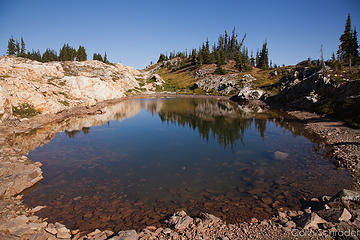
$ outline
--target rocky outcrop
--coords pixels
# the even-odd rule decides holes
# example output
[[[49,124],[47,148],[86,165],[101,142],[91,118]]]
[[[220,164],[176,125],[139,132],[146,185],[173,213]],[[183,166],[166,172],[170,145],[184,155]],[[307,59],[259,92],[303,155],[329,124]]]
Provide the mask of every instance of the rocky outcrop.
[[[22,58],[5,56],[0,58],[0,118],[3,120],[11,114],[11,110],[13,106],[17,106],[25,103],[30,105],[42,113],[55,113],[74,106],[83,105],[89,106],[101,101],[123,97],[126,91],[139,86],[138,82],[135,78],[141,78],[143,73],[131,67],[124,66],[120,64],[107,64],[97,61],[89,60],[81,62],[74,61],[64,62],[56,62],[42,63]]]
[[[164,81],[158,74],[154,74],[151,79],[155,85],[160,86],[164,83]]]
[[[297,68],[290,74],[282,78],[277,85],[280,93],[270,98],[268,102],[280,102],[290,107],[297,107],[301,106],[302,109],[309,109],[318,103],[335,100],[336,101],[342,100],[350,96],[357,96],[360,91],[360,81],[346,81],[342,83],[339,83],[328,74],[329,69],[321,69],[315,68],[304,67],[300,68]]]
[[[246,86],[241,89],[240,89],[239,93],[231,98],[232,100],[240,102],[246,102],[250,100],[257,100],[264,99],[267,95],[265,91],[258,89],[252,89],[252,87],[250,86]]]
[[[182,210],[182,211],[177,212],[173,214],[174,215],[170,218],[168,223],[172,226],[177,230],[181,230],[185,229],[193,222],[193,218],[189,217],[186,213],[186,212]]]
[[[7,118],[12,115],[12,107],[9,98],[9,96],[6,90],[0,86],[0,123],[3,119],[7,119]]]
[[[237,90],[237,84],[238,74],[237,73],[226,75],[217,75],[201,70],[199,70],[195,72],[194,76],[197,81],[195,85],[195,87],[199,87],[205,91],[216,91],[223,94],[228,94]]]

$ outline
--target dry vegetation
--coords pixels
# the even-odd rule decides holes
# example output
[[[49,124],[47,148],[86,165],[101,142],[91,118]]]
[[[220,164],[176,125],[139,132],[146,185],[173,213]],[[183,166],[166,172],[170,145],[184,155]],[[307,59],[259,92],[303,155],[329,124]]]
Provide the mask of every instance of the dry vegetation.
[[[165,82],[163,90],[168,91],[195,94],[205,94],[201,89],[190,89],[196,81],[194,74],[196,70],[201,70],[208,73],[214,73],[216,69],[216,64],[205,64],[198,68],[192,67],[188,61],[183,68],[177,69],[170,69],[165,67],[160,69],[158,73],[162,78]],[[226,73],[227,74],[223,76],[236,73],[240,76],[237,78],[239,84],[244,74],[250,74],[257,79],[251,83],[256,88],[261,88],[267,91],[271,94],[276,94],[278,90],[275,85],[280,79],[284,74],[288,74],[288,71],[293,68],[291,66],[268,70],[263,70],[255,67],[248,71],[241,72],[235,68],[235,61],[229,60],[226,64],[222,66]],[[274,71],[276,69],[279,74],[276,76],[271,76],[270,72]]]

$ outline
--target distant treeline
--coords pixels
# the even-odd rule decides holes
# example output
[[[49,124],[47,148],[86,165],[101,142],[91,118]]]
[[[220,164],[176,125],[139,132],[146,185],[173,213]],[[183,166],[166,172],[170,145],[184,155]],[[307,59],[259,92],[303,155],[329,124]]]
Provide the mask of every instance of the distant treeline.
[[[87,54],[84,46],[79,46],[77,50],[73,47],[68,44],[64,44],[60,50],[58,55],[56,51],[52,49],[47,48],[44,53],[41,53],[40,50],[36,50],[32,49],[31,51],[27,51],[24,40],[21,36],[20,42],[12,37],[8,41],[7,56],[11,55],[15,56],[22,57],[41,62],[62,61],[87,61]],[[104,57],[98,53],[93,53],[93,60],[97,60],[101,61],[105,63],[109,63],[106,52],[105,51]]]
[[[214,63],[217,64],[217,71],[221,72],[224,71],[221,66],[227,63],[228,60],[234,60],[236,64],[235,67],[241,71],[249,70],[253,67],[256,67],[264,69],[272,68],[272,62],[269,63],[269,55],[266,41],[264,42],[260,51],[258,49],[255,55],[251,51],[250,55],[247,47],[243,46],[244,41],[246,37],[246,33],[240,40],[234,28],[230,36],[226,31],[220,35],[217,42],[213,44],[211,48],[208,39],[197,49],[193,49],[189,54],[187,50],[183,52],[170,52],[169,55],[161,53],[158,62],[164,61],[178,57],[184,59],[190,59],[192,65],[199,66],[203,64],[210,64]],[[275,64],[274,67],[278,67]]]

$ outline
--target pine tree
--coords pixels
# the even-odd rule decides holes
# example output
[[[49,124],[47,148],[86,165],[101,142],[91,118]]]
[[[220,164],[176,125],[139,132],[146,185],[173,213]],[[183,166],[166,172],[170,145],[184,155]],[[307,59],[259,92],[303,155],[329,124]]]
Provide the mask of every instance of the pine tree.
[[[259,55],[259,64],[258,62],[257,67],[264,69],[268,69],[269,68],[268,51],[267,47],[267,43],[266,40],[263,44],[262,49]]]
[[[52,49],[47,48],[43,54],[42,57],[42,61],[45,62],[58,61],[58,57],[56,51],[54,50],[50,50]]]
[[[232,33],[230,41],[230,53],[231,51],[230,57],[232,58],[237,55],[235,53],[236,51],[237,41],[237,37],[238,37],[236,33],[235,27],[234,26]]]
[[[358,52],[359,47],[358,43],[357,34],[356,27],[354,27],[353,35],[352,40],[353,41],[352,45],[353,49],[352,50],[354,58],[354,62],[356,62],[358,60],[359,56],[359,50]]]
[[[20,54],[20,44],[16,39],[15,50],[16,48],[15,52],[16,50],[16,56],[18,56],[19,58]]]
[[[196,65],[197,61],[196,57],[197,57],[196,49],[193,49],[191,53],[191,65]]]
[[[62,48],[60,49],[59,56],[59,60],[62,61],[74,61],[76,58],[77,53],[76,49],[75,49],[68,44],[64,44]]]
[[[259,67],[259,51],[257,48],[256,57],[256,67],[260,68]]]
[[[162,62],[167,60],[167,57],[162,53],[161,53],[157,62],[157,63]]]
[[[251,66],[254,67],[255,65],[255,58],[253,56],[253,52],[251,52],[250,61]]]
[[[26,53],[25,55],[26,52],[25,43],[23,39],[23,37],[21,37],[21,48],[20,53],[21,57],[25,57]]]
[[[241,53],[240,52],[240,51],[236,54],[235,59],[235,68],[239,70],[241,73],[243,70],[243,58]]]
[[[87,60],[87,56],[86,51],[84,47],[80,45],[77,52],[76,59],[78,61],[85,61]]]
[[[351,71],[351,61],[353,57],[354,59],[354,46],[353,33],[351,27],[351,18],[349,13],[346,21],[344,33],[340,36],[340,43],[338,53],[341,59],[346,61],[348,62],[350,71]]]
[[[203,60],[204,64],[210,64],[211,62],[211,57],[209,43],[208,39],[207,39],[204,47],[204,44],[203,47]]]
[[[226,30],[225,29],[224,40],[224,49],[225,55],[227,55],[228,49],[228,35]]]
[[[107,53],[105,52],[103,60],[104,63],[109,63],[107,56]]]
[[[68,48],[68,44],[64,44],[62,48],[60,49],[59,56],[60,61],[66,61],[70,60],[70,58]]]
[[[8,41],[7,55],[15,55],[16,51],[15,41],[13,37],[11,37]]]
[[[93,60],[97,60],[103,62],[103,58],[102,58],[101,54],[97,53],[94,53],[93,56]]]

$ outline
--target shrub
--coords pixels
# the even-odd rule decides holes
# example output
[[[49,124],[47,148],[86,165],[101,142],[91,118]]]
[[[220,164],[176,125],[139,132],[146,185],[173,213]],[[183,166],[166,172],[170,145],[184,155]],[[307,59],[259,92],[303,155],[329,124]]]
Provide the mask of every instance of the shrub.
[[[220,66],[219,67],[218,66],[214,72],[215,74],[224,75],[228,72]]]
[[[40,114],[40,111],[36,110],[33,105],[32,105],[28,103],[22,103],[20,104],[12,107],[13,114],[16,116],[23,118],[35,116],[35,115]]]

